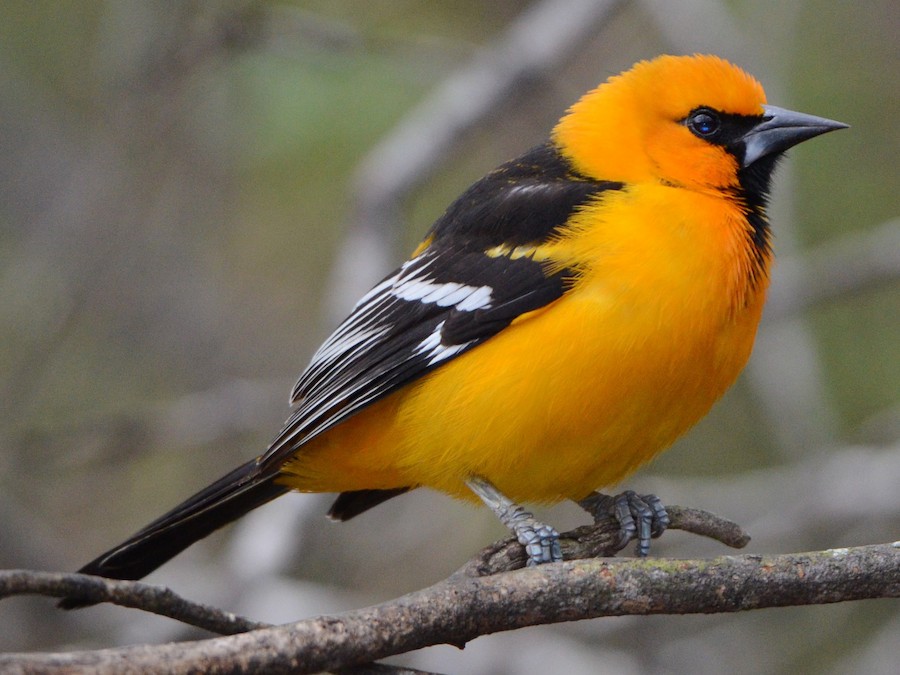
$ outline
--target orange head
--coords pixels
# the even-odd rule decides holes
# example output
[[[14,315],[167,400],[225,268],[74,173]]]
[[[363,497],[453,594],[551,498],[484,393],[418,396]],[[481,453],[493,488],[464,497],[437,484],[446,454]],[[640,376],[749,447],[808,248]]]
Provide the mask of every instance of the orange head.
[[[694,189],[727,189],[739,185],[739,170],[764,157],[773,157],[792,145],[820,133],[846,125],[765,105],[765,92],[757,80],[729,62],[713,55],[663,56],[636,65],[584,95],[559,122],[552,137],[577,170],[591,178],[625,182],[657,181]]]

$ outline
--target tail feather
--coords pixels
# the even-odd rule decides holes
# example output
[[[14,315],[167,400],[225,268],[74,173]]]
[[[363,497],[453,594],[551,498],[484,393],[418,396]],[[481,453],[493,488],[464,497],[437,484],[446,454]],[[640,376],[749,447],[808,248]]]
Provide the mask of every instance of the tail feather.
[[[391,498],[403,494],[411,489],[410,486],[390,489],[370,489],[342,492],[337,498],[326,515],[333,520],[343,522],[351,519]]]
[[[136,580],[142,578],[200,539],[258,507],[289,491],[288,487],[275,483],[276,475],[262,476],[258,473],[258,465],[255,458],[231,472],[148,525],[122,543],[109,550],[81,568],[78,572],[115,579]],[[90,604],[75,598],[65,598],[58,605],[63,608],[70,609]]]

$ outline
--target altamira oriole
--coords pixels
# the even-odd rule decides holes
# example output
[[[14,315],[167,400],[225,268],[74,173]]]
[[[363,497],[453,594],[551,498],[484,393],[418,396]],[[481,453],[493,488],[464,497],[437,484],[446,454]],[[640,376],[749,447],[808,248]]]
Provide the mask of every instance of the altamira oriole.
[[[482,177],[453,202],[407,261],[368,292],[314,355],[290,395],[295,410],[266,452],[239,467],[82,568],[81,572],[119,579],[139,579],[206,535],[287,491],[340,493],[328,515],[343,521],[408,490],[424,486],[487,504],[525,545],[531,564],[561,560],[557,531],[537,521],[517,503],[574,500],[594,514],[616,513],[622,525],[623,543],[636,536],[640,555],[667,524],[666,512],[657,498],[626,492],[613,498],[594,491],[622,480],[695,424],[734,381],[749,357],[765,299],[771,256],[766,206],[773,168],[785,149],[845,124],[768,105],[761,84],[737,67],[714,55],[664,56],[639,63],[584,95],[560,120],[548,140]]]

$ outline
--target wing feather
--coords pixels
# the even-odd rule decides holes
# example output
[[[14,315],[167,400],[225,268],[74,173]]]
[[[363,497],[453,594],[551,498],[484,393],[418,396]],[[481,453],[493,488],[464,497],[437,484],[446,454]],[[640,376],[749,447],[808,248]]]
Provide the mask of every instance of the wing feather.
[[[562,272],[548,276],[541,264],[528,258],[490,257],[481,252],[439,247],[427,249],[377,287],[380,291],[368,294],[316,353],[292,392],[298,407],[261,461],[265,463],[279,463],[304,443],[368,405],[490,338],[522,313],[536,309],[563,295]],[[477,285],[451,279],[471,279],[472,274],[458,276],[470,268],[478,268]]]
[[[589,181],[576,174],[550,144],[544,144],[484,177],[464,193],[431,228],[430,245],[364,294],[345,321],[322,344],[292,390],[291,401],[297,407],[260,461],[261,472],[275,471],[305,443],[369,405],[490,339],[520,316],[550,304],[563,295],[574,272],[564,269],[548,273],[547,265],[527,253],[546,241],[581,205],[609,190],[621,189],[621,184]]]

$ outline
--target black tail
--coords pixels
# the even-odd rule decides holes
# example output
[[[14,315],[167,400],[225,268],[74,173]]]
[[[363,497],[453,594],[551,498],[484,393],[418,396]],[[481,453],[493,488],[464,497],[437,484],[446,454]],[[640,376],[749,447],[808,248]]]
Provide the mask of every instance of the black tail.
[[[137,580],[149,574],[192,544],[256,508],[287,492],[289,488],[275,482],[276,476],[260,476],[255,458],[231,472],[148,525],[124,542],[106,552],[80,569],[81,573],[116,579]],[[73,597],[63,599],[58,605],[63,608],[70,609],[92,604]]]

